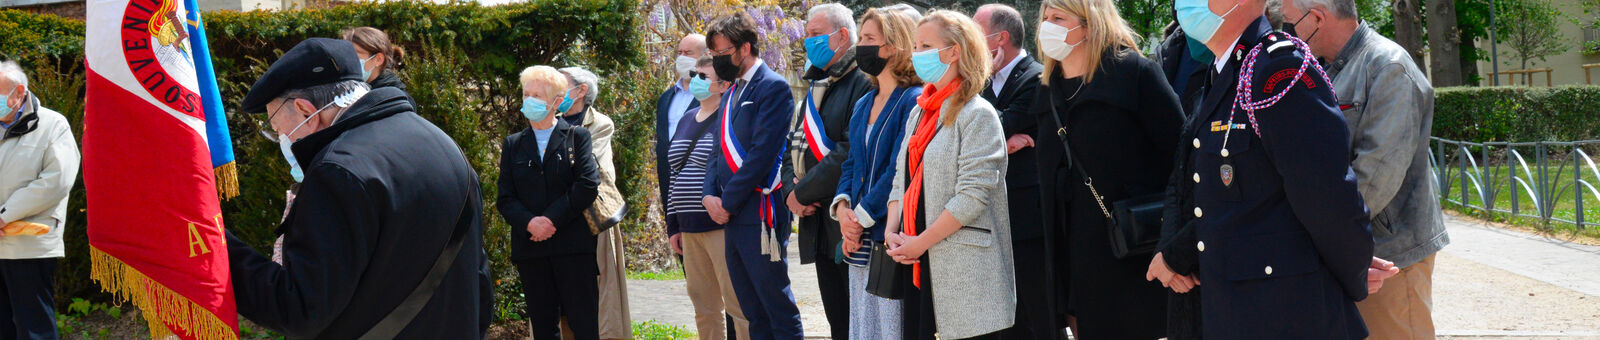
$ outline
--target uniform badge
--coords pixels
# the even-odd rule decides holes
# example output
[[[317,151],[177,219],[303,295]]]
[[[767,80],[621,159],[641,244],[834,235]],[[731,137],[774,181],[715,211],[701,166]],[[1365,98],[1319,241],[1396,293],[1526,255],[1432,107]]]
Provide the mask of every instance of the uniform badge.
[[[1232,181],[1234,178],[1234,171],[1233,167],[1229,164],[1225,164],[1220,166],[1219,172],[1221,181],[1225,187],[1230,186]]]

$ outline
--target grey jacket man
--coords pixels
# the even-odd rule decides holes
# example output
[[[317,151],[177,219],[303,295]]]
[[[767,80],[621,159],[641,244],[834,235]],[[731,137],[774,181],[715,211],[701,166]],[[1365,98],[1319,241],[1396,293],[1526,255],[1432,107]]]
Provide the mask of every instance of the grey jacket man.
[[[0,112],[0,117],[17,114],[12,125],[0,132],[0,181],[0,223],[23,221],[43,224],[51,228],[46,234],[35,236],[12,236],[0,237],[0,259],[30,259],[63,257],[65,253],[63,241],[69,193],[77,179],[81,157],[69,124],[64,116],[40,105],[39,100],[28,92],[20,112]]]
[[[1377,33],[1363,22],[1327,69],[1351,133],[1352,166],[1358,177],[1358,187],[1372,217],[1376,256],[1393,262],[1400,267],[1410,266],[1435,253],[1449,243],[1438,201],[1438,185],[1430,170],[1428,146],[1433,116],[1433,90],[1428,80],[1401,46]]]
[[[1011,235],[1005,176],[1007,164],[1005,137],[998,114],[991,104],[979,97],[973,97],[960,110],[953,126],[943,125],[924,150],[923,185],[924,218],[931,223],[947,210],[964,226],[928,250],[938,333],[941,337],[958,339],[979,336],[1011,327],[1014,323],[1016,299]],[[921,107],[911,111],[905,124],[907,132],[897,159],[894,185],[888,197],[889,203],[904,199],[908,172],[906,168],[908,143],[922,115]],[[948,101],[940,115],[955,113]]]

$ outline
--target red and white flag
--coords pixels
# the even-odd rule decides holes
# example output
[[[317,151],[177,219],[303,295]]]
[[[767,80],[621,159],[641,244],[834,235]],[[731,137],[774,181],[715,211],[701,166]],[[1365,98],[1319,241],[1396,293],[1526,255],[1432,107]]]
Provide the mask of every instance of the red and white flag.
[[[191,8],[182,0],[88,0],[86,22],[87,79],[83,141],[83,165],[93,279],[119,299],[131,302],[141,310],[155,339],[173,335],[183,339],[238,339],[238,323],[218,196],[207,142],[206,121],[185,19]]]

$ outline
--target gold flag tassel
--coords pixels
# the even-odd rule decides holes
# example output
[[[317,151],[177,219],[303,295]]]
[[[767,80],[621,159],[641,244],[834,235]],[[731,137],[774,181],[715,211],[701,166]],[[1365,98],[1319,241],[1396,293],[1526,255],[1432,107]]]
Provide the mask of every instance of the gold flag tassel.
[[[173,334],[166,325],[174,325],[185,330],[196,339],[211,340],[238,340],[238,334],[215,314],[184,296],[151,279],[115,257],[91,246],[90,251],[92,265],[91,278],[107,292],[112,294],[116,300],[130,302],[142,311],[142,318],[146,321],[152,339],[163,339]]]
[[[217,190],[222,199],[229,200],[239,195],[238,170],[235,162],[230,162],[214,168]]]

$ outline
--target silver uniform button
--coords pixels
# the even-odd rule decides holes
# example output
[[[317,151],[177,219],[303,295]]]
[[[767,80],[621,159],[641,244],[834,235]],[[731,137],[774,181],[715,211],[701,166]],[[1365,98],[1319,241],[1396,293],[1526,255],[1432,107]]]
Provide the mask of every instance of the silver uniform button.
[[[1273,271],[1272,267],[1270,266],[1266,266],[1264,270],[1265,274],[1267,275],[1271,275]]]
[[[1200,183],[1201,179],[1200,175],[1198,173],[1194,173],[1193,176],[1193,181],[1196,183]]]
[[[1196,218],[1199,218],[1203,216],[1202,210],[1200,207],[1196,207],[1195,209],[1194,207],[1194,214]]]
[[[1203,241],[1199,241],[1196,246],[1198,251],[1203,252],[1205,251],[1205,244]]]
[[[1198,138],[1194,138],[1196,139],[1193,139],[1193,147],[1197,149],[1201,147],[1201,143],[1199,139]]]

